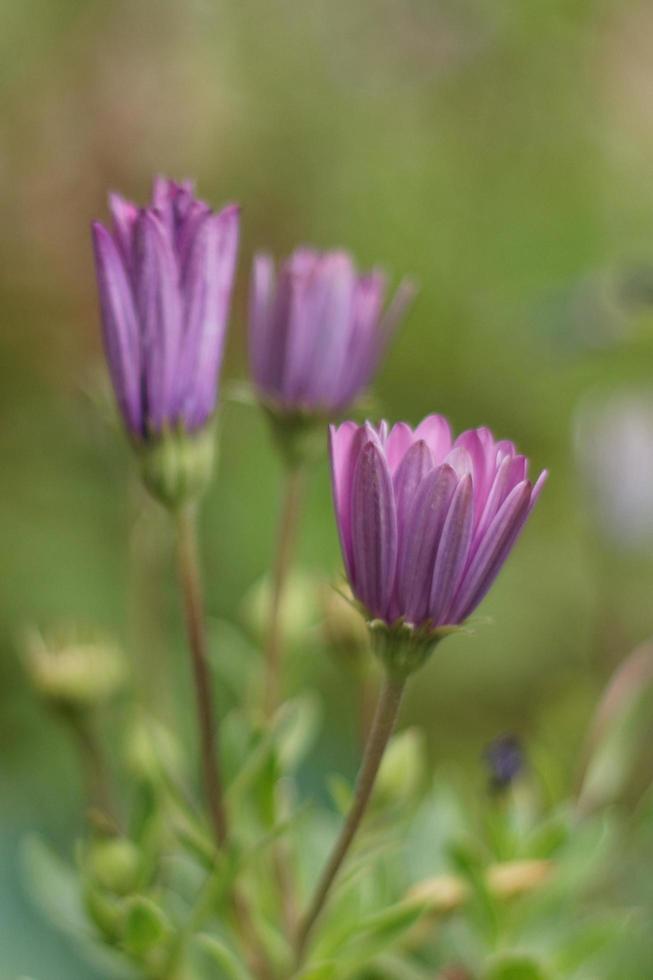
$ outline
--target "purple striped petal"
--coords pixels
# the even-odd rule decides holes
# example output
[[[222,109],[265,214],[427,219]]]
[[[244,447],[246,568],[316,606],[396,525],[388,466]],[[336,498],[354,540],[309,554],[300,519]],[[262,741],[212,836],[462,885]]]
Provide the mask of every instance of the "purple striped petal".
[[[405,528],[400,541],[397,575],[397,593],[398,605],[408,622],[419,626],[427,617],[433,564],[452,495],[455,491],[457,480],[453,470],[445,464],[428,473],[421,483],[413,501],[413,506],[405,522]]]
[[[117,246],[109,232],[100,223],[92,223],[92,233],[99,294],[104,345],[110,372],[119,407],[127,426],[134,435],[143,436],[143,422],[140,387],[141,361],[137,319],[130,284]]]
[[[214,410],[217,394],[217,377],[222,357],[235,268],[238,243],[239,209],[233,205],[216,214],[205,218],[194,236],[187,263],[182,288],[184,303],[184,339],[176,375],[176,395],[173,402],[173,414],[183,419],[189,429],[193,430],[205,423]]]
[[[135,240],[135,295],[142,336],[145,400],[145,425],[158,433],[169,419],[169,412],[182,335],[182,316],[177,265],[169,237],[161,219],[153,211],[141,211],[137,222]]]
[[[451,613],[451,622],[462,622],[484,598],[506,559],[528,515],[532,486],[527,480],[516,486],[508,496],[495,516],[478,548],[477,552],[466,571],[460,590],[455,600]]]
[[[428,472],[434,468],[434,461],[432,453],[424,440],[418,440],[408,451],[393,476],[398,529],[400,537],[406,524],[406,518],[412,509],[416,492]]]
[[[384,456],[373,442],[367,442],[361,449],[354,472],[351,516],[353,563],[353,589],[359,599],[373,616],[384,618],[392,596],[397,555],[397,528],[392,481]]]
[[[438,547],[433,573],[427,612],[435,625],[447,624],[447,615],[451,601],[459,586],[466,563],[472,536],[474,511],[474,495],[472,477],[468,474],[458,483],[446,517]]]
[[[348,421],[339,426],[329,426],[329,445],[334,505],[344,564],[349,579],[353,580],[353,550],[351,528],[352,492],[354,473],[359,454],[366,437],[364,428],[357,426],[355,422]]]

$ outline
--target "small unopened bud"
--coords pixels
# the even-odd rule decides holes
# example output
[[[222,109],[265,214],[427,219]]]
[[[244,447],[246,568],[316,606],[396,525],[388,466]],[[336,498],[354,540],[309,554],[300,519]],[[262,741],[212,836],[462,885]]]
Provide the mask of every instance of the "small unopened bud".
[[[469,887],[465,881],[457,875],[449,874],[440,874],[440,875],[421,881],[411,888],[407,896],[408,900],[425,906],[426,911],[441,915],[450,913],[462,906],[469,896]]]
[[[507,734],[494,739],[486,749],[484,756],[489,771],[490,781],[490,789],[496,793],[506,789],[522,774],[525,767],[525,759],[521,742],[515,735]]]
[[[507,901],[531,893],[547,882],[553,873],[554,866],[551,861],[542,859],[524,859],[491,865],[485,872],[485,884],[491,895],[497,899]],[[452,912],[461,907],[472,895],[471,886],[460,876],[449,874],[442,874],[419,882],[411,888],[407,895],[407,900],[423,904],[427,913],[442,915]]]
[[[535,890],[549,879],[553,870],[553,865],[551,861],[543,859],[524,859],[497,864],[490,867],[487,872],[487,882],[489,891],[498,898],[508,900],[528,893]]]
[[[157,781],[166,773],[179,772],[183,764],[183,756],[179,745],[174,736],[168,729],[153,718],[138,718],[128,731],[125,748],[126,761],[130,769],[137,777],[147,780]]]
[[[90,707],[109,700],[122,686],[126,677],[125,662],[118,648],[109,641],[98,638],[83,637],[76,631],[54,633],[45,638],[38,630],[31,630],[27,636],[23,656],[26,671],[34,688],[46,701],[61,707],[78,709]]]
[[[314,626],[318,617],[316,598],[316,585],[314,579],[305,572],[296,572],[289,575],[282,599],[280,614],[280,630],[285,645],[291,646],[305,638],[307,630]],[[258,639],[263,639],[269,626],[272,591],[270,580],[266,577],[258,580],[247,593],[244,599],[242,609],[242,618]]]
[[[108,891],[118,895],[125,895],[137,889],[140,881],[142,863],[140,854],[134,843],[126,838],[118,837],[95,842],[91,845],[87,856],[86,867],[87,872],[93,881]]]
[[[355,601],[347,584],[340,590],[326,586],[322,591],[320,596],[322,609],[324,614],[324,631],[329,648],[336,657],[352,665],[356,664],[370,649],[369,633],[364,618],[355,606]]]
[[[194,501],[201,496],[208,486],[213,472],[215,453],[215,435],[213,426],[209,425],[191,434],[182,428],[166,431],[155,439],[143,443],[138,447],[141,460],[143,480],[152,495],[167,508],[174,510]]]
[[[388,802],[405,800],[416,792],[422,782],[425,771],[425,746],[422,732],[415,728],[408,728],[393,737],[385,753],[379,773],[376,788],[377,799]]]

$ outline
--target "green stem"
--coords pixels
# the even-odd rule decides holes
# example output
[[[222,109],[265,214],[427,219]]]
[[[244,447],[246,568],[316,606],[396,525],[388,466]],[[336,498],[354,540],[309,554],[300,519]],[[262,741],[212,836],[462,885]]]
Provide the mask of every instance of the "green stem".
[[[282,508],[280,519],[273,573],[270,614],[265,641],[265,680],[264,703],[265,716],[269,718],[274,714],[279,702],[281,683],[282,651],[282,614],[284,592],[292,560],[303,489],[303,471],[301,466],[294,466],[287,469]]]
[[[353,803],[345,822],[320,879],[309,907],[300,925],[296,945],[296,968],[302,965],[312,929],[324,907],[332,886],[360,826],[368,804],[385,750],[395,725],[407,677],[387,672],[385,678],[370,731],[357,781]]]
[[[78,744],[89,806],[98,808],[109,820],[117,822],[117,819],[109,783],[108,770],[101,744],[91,720],[85,713],[74,710],[64,711],[64,717],[75,737]]]
[[[177,552],[180,581],[184,599],[185,615],[192,665],[198,713],[199,735],[205,793],[214,834],[218,847],[223,847],[227,837],[227,823],[219,763],[218,736],[209,665],[197,540],[195,509],[183,508],[177,513]]]

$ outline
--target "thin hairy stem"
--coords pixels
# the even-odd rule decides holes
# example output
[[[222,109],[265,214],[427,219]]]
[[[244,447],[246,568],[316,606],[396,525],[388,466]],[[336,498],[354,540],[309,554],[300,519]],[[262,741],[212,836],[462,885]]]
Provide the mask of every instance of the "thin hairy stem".
[[[64,712],[64,717],[75,737],[79,750],[89,807],[95,807],[110,821],[117,821],[117,816],[113,801],[106,762],[102,746],[91,720],[86,714],[73,710]]]
[[[266,718],[270,718],[278,706],[281,688],[282,644],[281,616],[285,588],[292,559],[303,490],[304,474],[300,465],[287,469],[273,571],[272,590],[270,612],[265,641],[265,682],[264,705]]]
[[[187,632],[192,664],[198,714],[199,736],[205,794],[217,847],[223,847],[227,837],[227,824],[219,762],[217,726],[213,700],[209,663],[197,542],[196,519],[194,509],[181,509],[177,517],[177,552],[180,582],[183,594]]]
[[[300,967],[304,959],[310,934],[325,904],[333,884],[359,828],[368,804],[385,750],[395,725],[405,684],[405,677],[387,673],[380,694],[358,777],[352,806],[320,879],[308,909],[300,924],[296,945],[296,966]]]

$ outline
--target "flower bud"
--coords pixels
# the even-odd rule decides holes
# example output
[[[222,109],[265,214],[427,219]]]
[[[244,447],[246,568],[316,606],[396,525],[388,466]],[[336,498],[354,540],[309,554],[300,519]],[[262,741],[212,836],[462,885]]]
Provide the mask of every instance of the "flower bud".
[[[318,617],[316,583],[308,572],[290,572],[284,591],[280,613],[280,629],[285,645],[291,646],[304,638],[307,630],[314,626]],[[242,608],[243,619],[247,625],[259,639],[263,639],[269,626],[272,592],[270,579],[266,576],[257,581],[246,594]]]
[[[415,728],[408,728],[393,737],[385,753],[378,776],[375,792],[377,800],[392,802],[402,801],[412,796],[420,786],[425,772],[425,750],[423,733]]]
[[[94,706],[110,699],[123,686],[127,670],[121,653],[111,642],[97,638],[84,638],[76,631],[55,633],[45,638],[36,630],[31,630],[27,636],[23,658],[26,671],[35,690],[47,701],[60,707],[80,709]]]
[[[549,879],[553,870],[552,862],[544,859],[523,859],[496,864],[490,867],[487,872],[487,883],[489,891],[498,898],[508,900],[532,892]]]
[[[155,498],[167,508],[174,510],[199,498],[209,485],[214,465],[215,441],[213,427],[209,425],[195,433],[188,433],[183,428],[167,431],[158,438],[144,443],[139,448],[144,483]]]
[[[86,869],[93,882],[110,892],[119,895],[126,895],[138,888],[141,871],[141,856],[135,844],[126,838],[117,837],[94,842],[87,853]]]
[[[354,603],[354,599],[347,585],[341,590],[328,586],[321,590],[320,598],[324,619],[324,631],[329,648],[340,659],[353,665],[361,660],[361,655],[369,651],[370,641],[368,631],[364,621]]]

